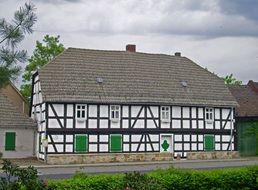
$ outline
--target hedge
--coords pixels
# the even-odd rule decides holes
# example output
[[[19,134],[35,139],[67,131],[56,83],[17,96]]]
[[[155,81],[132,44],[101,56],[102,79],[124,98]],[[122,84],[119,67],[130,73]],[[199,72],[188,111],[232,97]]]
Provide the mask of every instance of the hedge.
[[[92,175],[80,174],[73,177],[73,178],[61,180],[50,180],[48,186],[49,189],[66,190],[70,189],[79,190],[81,189],[86,190],[121,190],[125,189],[130,190],[178,190],[183,190],[187,189],[192,190],[200,189],[201,190],[208,189],[212,190],[217,189],[223,190],[238,189],[249,189],[251,190],[258,189],[258,165],[249,167],[225,169],[213,170],[200,170],[178,169],[172,168],[164,170],[158,170],[145,174],[141,174],[136,172],[127,174],[112,174]]]

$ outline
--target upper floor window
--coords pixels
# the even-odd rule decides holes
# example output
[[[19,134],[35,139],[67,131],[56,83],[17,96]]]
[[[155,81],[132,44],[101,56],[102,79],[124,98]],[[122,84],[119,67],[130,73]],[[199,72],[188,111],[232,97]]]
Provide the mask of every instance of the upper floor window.
[[[78,105],[76,105],[76,118],[78,119],[85,120],[86,118],[86,105],[82,104]]]
[[[116,122],[120,120],[120,106],[116,105],[111,105],[110,116],[111,121],[112,121]]]
[[[162,106],[161,109],[161,121],[164,122],[169,122],[170,120],[170,107],[168,106]]]
[[[214,112],[213,108],[205,108],[205,120],[208,122],[213,122],[214,118]]]

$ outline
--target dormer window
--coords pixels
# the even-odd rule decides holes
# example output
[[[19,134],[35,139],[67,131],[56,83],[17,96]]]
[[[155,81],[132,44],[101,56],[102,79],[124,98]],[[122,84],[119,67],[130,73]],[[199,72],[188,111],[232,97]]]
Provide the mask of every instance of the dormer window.
[[[116,105],[111,105],[110,116],[110,120],[113,122],[118,122],[120,119],[120,106]]]
[[[161,109],[161,121],[164,122],[170,122],[170,107],[168,106],[162,106]]]
[[[87,112],[86,107],[88,107],[84,104],[77,104],[76,107],[76,118],[79,120],[86,120],[86,110]]]
[[[212,108],[205,108],[205,121],[208,123],[212,123],[214,120],[214,109]]]

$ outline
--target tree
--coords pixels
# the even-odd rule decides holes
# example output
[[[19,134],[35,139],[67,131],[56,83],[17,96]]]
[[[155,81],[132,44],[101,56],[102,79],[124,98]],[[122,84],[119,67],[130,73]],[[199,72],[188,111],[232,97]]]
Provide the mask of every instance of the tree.
[[[27,58],[27,52],[24,50],[18,50],[17,45],[25,38],[25,34],[29,34],[33,32],[32,28],[37,19],[35,13],[34,14],[35,9],[34,5],[30,3],[24,3],[26,4],[14,13],[14,18],[11,23],[7,22],[4,18],[0,19],[0,88],[7,84],[9,80],[15,80],[18,75],[21,69],[22,68],[16,64],[20,62],[25,62]]]
[[[38,41],[36,43],[36,47],[33,53],[33,54],[29,59],[29,64],[25,67],[25,72],[22,77],[23,77],[23,82],[26,83],[21,86],[21,91],[22,95],[28,100],[28,103],[30,100],[32,88],[31,83],[33,73],[34,73],[43,66],[53,59],[62,52],[63,52],[65,48],[64,47],[59,41],[60,36],[55,37],[47,35],[43,38],[43,43],[42,43]]]
[[[241,85],[242,83],[242,81],[240,81],[233,77],[233,74],[229,74],[231,75],[227,75],[227,76],[223,78],[225,84],[234,85]]]

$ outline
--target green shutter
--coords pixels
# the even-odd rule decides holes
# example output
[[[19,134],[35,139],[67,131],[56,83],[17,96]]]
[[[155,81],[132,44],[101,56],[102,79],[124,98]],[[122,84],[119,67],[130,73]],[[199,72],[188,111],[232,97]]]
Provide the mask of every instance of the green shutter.
[[[6,132],[5,139],[5,149],[6,151],[15,150],[15,143],[16,133],[14,132]]]
[[[207,151],[213,151],[215,147],[214,140],[214,135],[204,135],[204,150]]]
[[[76,135],[75,138],[75,151],[78,152],[87,152],[88,144],[88,140],[87,135]]]
[[[110,138],[110,151],[113,152],[121,152],[122,150],[122,136],[120,135],[111,135]]]

